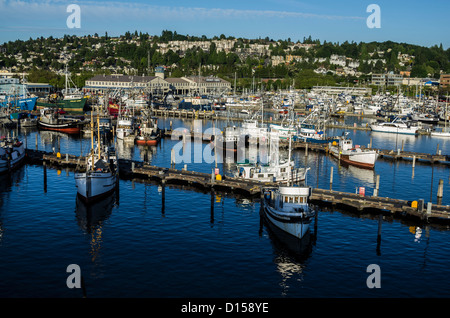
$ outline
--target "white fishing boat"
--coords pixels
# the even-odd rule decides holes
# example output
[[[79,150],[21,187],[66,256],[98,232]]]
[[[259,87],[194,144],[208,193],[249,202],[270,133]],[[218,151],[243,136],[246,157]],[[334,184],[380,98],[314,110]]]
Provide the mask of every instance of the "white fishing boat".
[[[78,168],[75,177],[78,196],[85,202],[90,203],[111,193],[115,190],[118,179],[118,165],[116,153],[113,147],[102,146],[100,142],[101,138],[97,138],[98,143],[96,148],[94,148],[93,125],[92,114],[91,117],[91,150],[90,154],[86,156],[86,167],[82,170]],[[100,136],[99,126],[98,129],[98,136]],[[97,120],[98,125],[99,120]]]
[[[118,140],[119,139],[124,139],[129,136],[134,134],[135,130],[134,119],[131,117],[120,117],[117,121],[117,127],[116,131]]]
[[[379,122],[381,123],[376,122],[371,124],[370,125],[371,130],[377,132],[393,133],[402,134],[406,134],[417,135],[420,128],[417,124],[409,121],[405,121],[397,117],[391,122]]]
[[[357,166],[362,168],[366,168],[373,169],[376,161],[378,157],[378,153],[376,150],[366,149],[361,149],[358,145],[354,146],[352,140],[347,137],[348,133],[345,133],[338,143],[333,142],[330,148],[329,147],[330,152],[333,156],[346,163]]]
[[[264,189],[263,209],[264,215],[268,221],[281,230],[299,239],[301,239],[308,231],[312,220],[314,216],[314,210],[309,206],[308,199],[311,194],[311,187],[280,186],[280,187],[273,189]]]
[[[280,159],[279,152],[279,135],[276,133],[271,133],[269,141],[269,153],[268,160],[260,159],[253,162],[247,161],[237,163],[236,166],[237,170],[234,176],[252,181],[267,182],[276,182],[284,184],[291,182],[299,182],[305,180],[307,171],[305,168],[296,168],[293,161],[291,159],[291,144],[292,138],[289,139],[289,154],[287,160],[283,159]]]
[[[23,143],[16,138],[9,138],[5,137],[2,139],[0,139],[0,174],[9,172],[15,169],[22,163],[25,158],[25,149]]]
[[[264,182],[276,182],[283,183],[304,181],[306,177],[306,168],[294,168],[294,161],[284,161],[280,160],[279,164],[268,163],[268,164],[244,162],[238,163],[236,165],[237,171],[236,175],[237,177],[253,181]]]

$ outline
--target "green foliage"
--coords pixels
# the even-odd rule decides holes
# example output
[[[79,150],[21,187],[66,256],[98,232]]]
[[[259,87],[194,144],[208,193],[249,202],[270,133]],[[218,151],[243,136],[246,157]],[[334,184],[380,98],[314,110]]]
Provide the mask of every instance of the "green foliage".
[[[333,71],[337,67],[329,63],[329,58],[333,55],[340,55],[360,62],[359,71],[366,74],[390,71],[397,72],[411,68],[411,77],[438,77],[441,71],[450,74],[450,49],[443,50],[442,44],[428,47],[390,41],[380,42],[358,43],[346,41],[340,44],[312,39],[311,36],[303,38],[302,44],[314,44],[309,50],[294,44],[291,39],[274,41],[268,37],[256,39],[237,38],[233,48],[228,52],[218,50],[216,44],[212,41],[207,51],[197,48],[188,49],[184,54],[170,50],[163,54],[158,51],[158,44],[173,41],[203,41],[210,40],[204,35],[199,37],[179,34],[175,31],[165,30],[158,37],[136,31],[132,32],[128,31],[116,39],[105,33],[103,37],[97,34],[80,37],[73,35],[67,35],[59,39],[51,37],[12,41],[3,44],[0,56],[0,68],[9,68],[19,66],[17,54],[21,53],[23,59],[32,58],[31,67],[24,66],[24,70],[30,71],[29,82],[45,82],[61,88],[64,82],[62,76],[56,74],[56,70],[62,70],[65,66],[59,60],[61,52],[73,54],[68,65],[70,73],[76,74],[77,85],[83,86],[86,79],[96,73],[108,73],[108,67],[118,66],[135,68],[138,74],[148,74],[148,65],[151,73],[155,66],[167,65],[173,77],[196,74],[201,71],[202,75],[214,75],[233,80],[236,73],[240,87],[249,87],[254,78],[258,80],[265,78],[271,79],[265,87],[272,88],[285,87],[294,80],[296,88],[309,88],[315,85],[353,85],[355,78],[335,76],[330,73],[326,75],[316,74],[313,70],[321,66]],[[303,62],[274,65],[270,64],[270,56],[285,56],[289,54],[303,57]],[[241,53],[253,43],[269,45],[270,53],[263,56]],[[408,61],[400,61],[399,53],[414,56]],[[235,38],[222,34],[211,38],[215,40]],[[314,63],[315,58],[325,58],[326,62]],[[379,60],[375,63],[368,62],[375,59],[384,59],[386,64]]]

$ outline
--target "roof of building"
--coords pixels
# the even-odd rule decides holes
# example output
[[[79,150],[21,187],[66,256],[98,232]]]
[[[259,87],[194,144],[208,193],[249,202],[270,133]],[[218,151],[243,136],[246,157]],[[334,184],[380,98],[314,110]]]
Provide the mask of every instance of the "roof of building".
[[[89,79],[89,81],[104,81],[125,82],[147,82],[151,81],[156,78],[158,77],[154,76],[149,76],[129,75],[95,75],[95,76]]]

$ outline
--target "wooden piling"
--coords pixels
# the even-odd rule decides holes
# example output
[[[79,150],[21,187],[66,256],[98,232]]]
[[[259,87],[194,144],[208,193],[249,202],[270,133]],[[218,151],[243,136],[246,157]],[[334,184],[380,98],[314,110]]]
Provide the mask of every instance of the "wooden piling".
[[[330,175],[330,190],[332,190],[333,176],[333,171],[334,167],[332,165]]]
[[[440,204],[442,203],[443,193],[443,187],[444,183],[443,179],[440,179],[439,181],[437,193],[437,204],[441,205]]]
[[[43,162],[44,174],[44,193],[47,193],[47,170],[45,161]]]
[[[376,197],[377,197],[379,193],[379,188],[380,176],[378,173],[376,176],[376,183],[373,196]]]

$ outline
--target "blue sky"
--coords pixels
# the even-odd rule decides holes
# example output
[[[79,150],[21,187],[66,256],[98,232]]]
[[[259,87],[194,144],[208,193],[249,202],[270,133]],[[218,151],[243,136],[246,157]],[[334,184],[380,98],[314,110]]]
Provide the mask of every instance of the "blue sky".
[[[230,36],[249,38],[263,38],[300,40],[311,35],[313,39],[317,39],[335,42],[353,41],[357,42],[384,41],[388,40],[428,46],[443,44],[444,48],[450,47],[450,24],[447,17],[450,11],[450,0],[422,1],[393,0],[389,1],[333,0],[302,1],[292,0],[212,0],[208,1],[194,0],[165,0],[98,1],[54,0],[35,1],[29,0],[0,0],[0,43],[12,40],[51,36],[58,37],[68,34],[84,35],[97,33],[102,35],[106,32],[112,36],[120,35],[128,31],[140,31],[159,36],[162,30],[176,31],[181,34],[213,36],[223,34]],[[67,28],[66,21],[70,14],[66,10],[71,3],[80,5],[81,13],[81,28]],[[368,4],[378,4],[381,12],[381,28],[368,28],[366,22],[371,13],[366,11]]]

